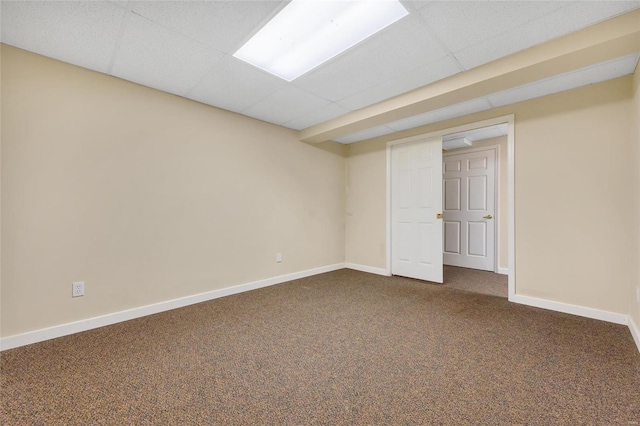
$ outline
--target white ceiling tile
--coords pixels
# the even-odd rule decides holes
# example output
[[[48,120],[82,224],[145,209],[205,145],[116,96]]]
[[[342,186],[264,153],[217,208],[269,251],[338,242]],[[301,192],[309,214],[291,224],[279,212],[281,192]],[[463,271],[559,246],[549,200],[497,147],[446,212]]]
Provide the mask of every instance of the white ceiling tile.
[[[548,17],[540,18],[544,26],[540,31],[549,31],[548,38],[553,38],[570,33],[635,9],[640,8],[640,1],[636,0],[628,1],[617,1],[581,1],[568,3]]]
[[[124,8],[127,8],[129,1],[127,0],[108,0]]]
[[[455,53],[456,57],[465,68],[469,69],[533,46],[575,31],[614,16],[631,10],[640,7],[640,1],[611,1],[609,2],[581,2],[567,4],[549,14],[517,27]]]
[[[436,81],[455,74],[461,71],[456,61],[448,56],[428,66],[412,70],[403,75],[392,78],[377,86],[365,90],[338,101],[339,104],[353,110],[359,109],[364,107],[387,99],[429,84]]]
[[[113,64],[112,75],[150,87],[178,95],[184,95],[209,71],[214,63],[221,60],[225,56],[193,40],[169,30],[136,14],[128,13],[126,19],[120,45]]]
[[[333,141],[338,142],[344,144],[348,144],[372,138],[385,135],[390,134],[395,132],[395,130],[386,126],[378,126],[372,128],[357,132],[346,135],[338,138],[334,138]]]
[[[424,8],[420,12],[431,29],[450,51],[456,52],[479,42],[493,37],[561,7],[564,3],[556,1],[451,1],[447,2],[436,2]]]
[[[283,126],[294,129],[299,130],[312,126],[348,113],[350,110],[341,106],[336,103],[332,103],[319,108],[283,124]]]
[[[101,72],[107,72],[126,10],[112,2],[12,2],[2,1],[1,36],[3,43],[76,65]]]
[[[265,121],[277,124],[283,124],[329,104],[329,101],[294,86],[288,86],[271,95],[263,100],[242,111],[242,114],[247,115]]]
[[[506,123],[496,125],[474,129],[462,132],[455,133],[443,136],[443,140],[449,140],[461,138],[465,138],[473,142],[508,135],[508,124]]]
[[[400,0],[403,5],[409,10],[412,8],[416,10],[419,10],[434,2],[435,0]]]
[[[287,1],[272,1],[131,1],[129,7],[136,13],[202,43],[206,44],[222,52],[227,53],[237,50],[252,34],[264,22],[272,16],[287,3]]]
[[[270,74],[256,68],[231,56],[216,57],[216,61],[213,67],[197,85],[188,92],[186,97],[207,104],[232,111],[239,112],[253,105],[286,86],[286,82]]]
[[[393,122],[386,125],[398,131],[409,129],[458,117],[490,109],[493,107],[483,98],[479,98],[422,114]]]
[[[404,74],[414,69],[427,66],[446,56],[447,52],[428,34],[419,15],[410,15],[400,20],[334,59],[296,80],[296,85],[333,101],[339,100],[383,83],[391,78]]]
[[[488,96],[488,98],[496,107],[506,105],[555,93],[627,75],[632,74],[638,61],[638,54],[636,53],[571,72],[507,90]]]

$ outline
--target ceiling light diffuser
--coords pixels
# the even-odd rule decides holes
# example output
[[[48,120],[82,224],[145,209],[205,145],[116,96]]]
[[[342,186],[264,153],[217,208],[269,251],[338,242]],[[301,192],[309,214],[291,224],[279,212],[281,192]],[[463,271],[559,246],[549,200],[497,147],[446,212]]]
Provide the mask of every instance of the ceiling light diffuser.
[[[407,15],[407,11],[398,0],[341,1],[303,0],[293,0],[284,8],[233,55],[233,56],[288,81],[293,80],[357,44]]]

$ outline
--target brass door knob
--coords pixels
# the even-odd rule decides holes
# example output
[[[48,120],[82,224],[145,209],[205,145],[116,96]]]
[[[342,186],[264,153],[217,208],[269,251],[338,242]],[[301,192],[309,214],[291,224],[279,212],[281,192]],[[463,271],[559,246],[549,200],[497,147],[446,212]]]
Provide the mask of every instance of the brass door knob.
[[[492,219],[492,215],[488,215],[486,216],[482,217],[485,219]]]
[[[437,215],[437,219],[442,219],[443,215],[442,217],[442,213],[438,213]]]

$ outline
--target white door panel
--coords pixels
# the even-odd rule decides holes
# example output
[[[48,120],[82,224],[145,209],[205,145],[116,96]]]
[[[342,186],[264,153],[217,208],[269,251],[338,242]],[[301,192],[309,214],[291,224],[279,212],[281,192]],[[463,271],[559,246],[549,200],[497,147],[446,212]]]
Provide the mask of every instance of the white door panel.
[[[468,177],[468,211],[487,211],[487,176],[474,176],[472,177]]]
[[[443,255],[442,251],[443,241],[443,221],[437,218],[437,214],[442,212],[442,161],[441,138],[394,145],[391,150],[391,274],[443,283]]]
[[[454,211],[459,211],[461,208],[460,190],[461,186],[459,177],[452,179],[444,179],[444,206],[445,210]]]
[[[433,168],[423,167],[418,170],[418,180],[419,196],[419,200],[418,204],[420,208],[428,208],[432,207],[433,203]]]
[[[485,158],[472,158],[467,160],[468,168],[468,170],[479,169],[486,169],[487,167],[487,159]]]
[[[444,264],[493,271],[495,267],[495,171],[495,150],[484,150],[467,153],[449,154],[444,157],[443,171],[444,219]]]
[[[461,239],[460,230],[460,222],[453,222],[445,221],[444,226],[445,242],[444,251],[445,253],[460,254],[460,243]]]
[[[468,222],[467,245],[468,249],[467,254],[469,256],[476,256],[487,257],[487,242],[486,233],[487,227],[485,222]]]
[[[444,170],[446,174],[446,172],[461,171],[461,161],[445,161],[444,166]]]
[[[412,224],[407,222],[398,222],[397,226],[398,240],[398,251],[397,255],[399,261],[404,262],[410,262],[412,252],[411,245],[413,241],[411,237],[412,233]]]

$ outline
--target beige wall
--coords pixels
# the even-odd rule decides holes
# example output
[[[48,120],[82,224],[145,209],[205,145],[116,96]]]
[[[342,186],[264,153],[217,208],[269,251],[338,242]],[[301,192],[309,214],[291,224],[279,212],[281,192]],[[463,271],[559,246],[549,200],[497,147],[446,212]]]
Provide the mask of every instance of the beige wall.
[[[344,147],[331,143],[320,146],[299,143],[295,132],[2,45],[2,288],[2,337],[298,271],[344,262],[344,192],[345,170]],[[86,296],[71,299],[71,282],[86,281]],[[275,263],[275,252],[283,252],[284,263]]]
[[[363,143],[348,144],[346,167],[345,248],[345,261],[349,263],[378,268],[386,269],[386,158],[385,143]]]
[[[498,268],[508,271],[508,175],[507,136],[495,138],[474,142],[471,149],[497,145],[498,147],[498,176],[495,177],[498,179],[498,195],[497,199],[498,207],[498,211],[496,217],[498,228],[497,250],[498,252]],[[447,151],[442,154],[450,153],[461,154],[470,148],[461,148]]]
[[[632,192],[634,203],[634,230],[633,234],[635,238],[634,244],[633,259],[634,268],[631,286],[630,302],[630,315],[636,326],[640,328],[640,304],[636,298],[636,288],[640,288],[640,64],[638,64],[633,79],[633,127],[632,132],[634,153],[633,157],[634,161],[634,188]]]
[[[386,268],[386,141],[382,139],[342,147],[336,144],[310,145],[299,143],[294,132],[2,45],[1,57],[2,113],[0,175],[1,193],[1,336],[6,336],[343,261],[378,268]],[[516,293],[621,313],[629,312],[629,288],[640,282],[640,225],[639,221],[640,155],[640,77],[636,71],[635,79],[627,77],[427,126],[416,131],[425,133],[511,113],[516,114]],[[72,281],[86,281],[86,297],[70,298]],[[640,307],[632,296],[631,314],[640,326]],[[283,252],[285,261],[277,265],[274,260],[276,251]],[[633,129],[634,146],[628,129]]]
[[[633,239],[629,231],[632,224],[632,169],[630,130],[632,121],[631,98],[631,77],[625,77],[424,127],[414,132],[426,133],[503,115],[515,113],[516,293],[618,313],[628,313],[628,285],[631,279]],[[346,261],[379,268],[385,268],[385,149],[387,137],[350,145],[349,150],[347,182]]]

